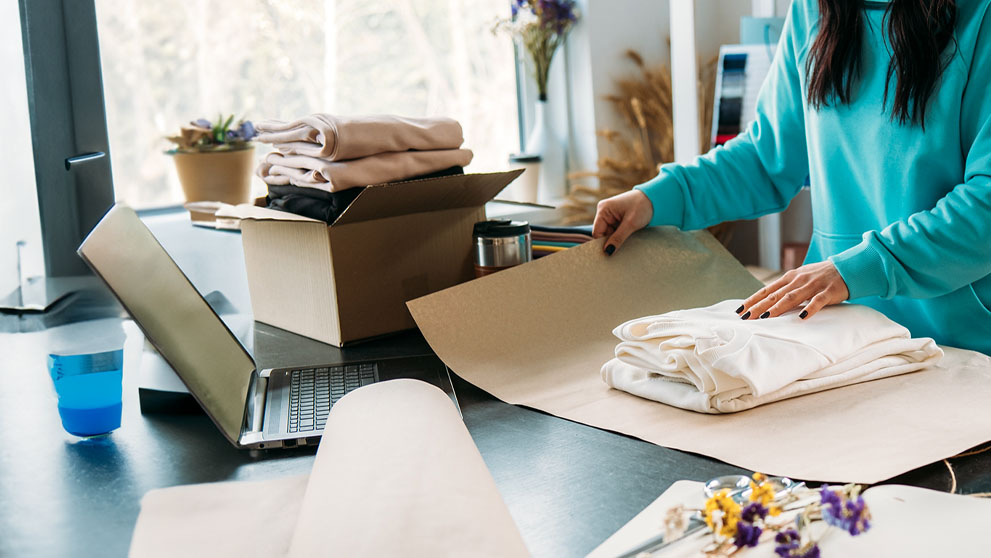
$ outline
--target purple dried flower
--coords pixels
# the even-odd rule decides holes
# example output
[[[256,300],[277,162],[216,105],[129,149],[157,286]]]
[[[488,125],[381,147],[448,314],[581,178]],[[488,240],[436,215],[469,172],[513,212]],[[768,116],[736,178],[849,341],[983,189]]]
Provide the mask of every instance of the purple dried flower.
[[[559,33],[563,32],[569,25],[577,20],[577,16],[575,8],[575,2],[572,0],[537,0],[534,12],[540,16],[541,25],[552,28]]]
[[[824,506],[830,506],[839,507],[841,504],[841,497],[838,491],[831,490],[828,484],[823,484],[820,493],[820,503]]]
[[[775,537],[775,553],[782,558],[820,558],[820,550],[816,543],[810,543],[803,546],[800,545],[800,534],[794,529],[789,529],[779,532]]]
[[[821,492],[822,515],[827,524],[838,527],[848,532],[853,537],[870,529],[870,515],[862,496],[858,495],[855,499],[851,498],[839,491],[830,490],[828,485],[823,485]]]
[[[736,532],[734,538],[734,544],[738,547],[753,547],[757,546],[760,537],[762,533],[762,528],[751,523],[741,521],[737,523]]]
[[[529,9],[531,13],[536,14],[535,6],[531,4],[531,0],[511,0],[510,5],[512,15],[512,19],[515,20],[521,10]]]
[[[775,537],[775,553],[782,558],[790,558],[792,555],[792,551],[798,549],[800,545],[800,535],[795,529],[788,529],[778,533]]]
[[[734,544],[738,547],[752,547],[757,545],[762,532],[762,528],[755,524],[766,517],[769,510],[759,502],[751,502],[742,509],[734,540]]]
[[[248,141],[254,138],[257,134],[257,132],[251,121],[244,121],[239,125],[238,130],[238,134],[243,141]]]
[[[210,121],[205,119],[201,118],[194,121],[193,120],[193,124],[199,127],[210,129],[213,127]]]
[[[227,131],[225,137],[227,142],[245,142],[249,141],[257,135],[257,131],[250,121],[242,121],[236,129],[231,129]]]
[[[759,519],[764,519],[768,513],[768,509],[759,502],[751,502],[741,510],[741,520],[748,523],[754,523]]]

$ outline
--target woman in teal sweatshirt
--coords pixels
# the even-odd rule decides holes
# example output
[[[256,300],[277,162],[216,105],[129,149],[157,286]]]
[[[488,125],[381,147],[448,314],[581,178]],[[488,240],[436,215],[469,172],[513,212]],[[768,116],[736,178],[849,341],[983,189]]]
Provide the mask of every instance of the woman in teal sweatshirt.
[[[785,209],[808,175],[811,184],[813,235],[805,264],[748,298],[738,312],[745,319],[771,318],[802,307],[800,317],[809,318],[824,306],[849,300],[876,308],[910,329],[913,335],[932,337],[941,343],[991,353],[991,83],[991,0],[893,0],[889,3],[852,0],[796,0],[792,3],[772,67],[759,95],[756,119],[743,134],[687,165],[665,164],[657,177],[627,193],[599,202],[593,235],[607,238],[605,252],[611,255],[631,233],[645,226],[672,225],[685,229],[699,229],[728,220],[749,219]]]

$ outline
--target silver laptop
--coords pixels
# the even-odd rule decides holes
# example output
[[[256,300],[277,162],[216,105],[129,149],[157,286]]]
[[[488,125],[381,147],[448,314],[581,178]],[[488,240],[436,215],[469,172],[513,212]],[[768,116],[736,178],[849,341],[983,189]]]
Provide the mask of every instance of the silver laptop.
[[[395,378],[417,378],[435,385],[453,395],[449,371],[437,357],[425,356],[258,370],[252,357],[199,293],[131,208],[117,204],[103,218],[78,248],[78,253],[111,290],[157,350],[176,372],[193,396],[229,441],[239,448],[263,449],[317,444],[332,404],[349,391],[373,382]]]

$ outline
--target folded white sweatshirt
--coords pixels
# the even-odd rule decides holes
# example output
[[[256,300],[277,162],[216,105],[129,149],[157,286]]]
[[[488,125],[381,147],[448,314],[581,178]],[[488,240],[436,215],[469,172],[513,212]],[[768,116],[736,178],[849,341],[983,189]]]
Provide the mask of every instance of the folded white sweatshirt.
[[[759,405],[805,394],[924,369],[940,359],[943,351],[929,338],[911,338],[909,331],[871,308],[850,303],[826,307],[807,320],[800,320],[798,310],[775,318],[742,321],[735,312],[742,300],[727,300],[709,307],[678,311],[631,320],[617,327],[613,332],[620,340],[613,358],[601,370],[603,380],[612,387],[649,399],[689,410],[708,413],[738,412]]]

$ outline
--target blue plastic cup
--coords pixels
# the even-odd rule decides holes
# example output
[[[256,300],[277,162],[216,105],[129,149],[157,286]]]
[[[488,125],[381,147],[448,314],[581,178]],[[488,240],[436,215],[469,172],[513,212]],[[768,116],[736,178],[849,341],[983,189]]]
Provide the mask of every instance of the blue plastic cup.
[[[123,348],[95,353],[67,355],[50,354],[48,360],[49,370],[58,398],[58,409],[64,429],[70,434],[81,437],[91,437],[104,435],[120,427],[122,406],[122,378]]]

